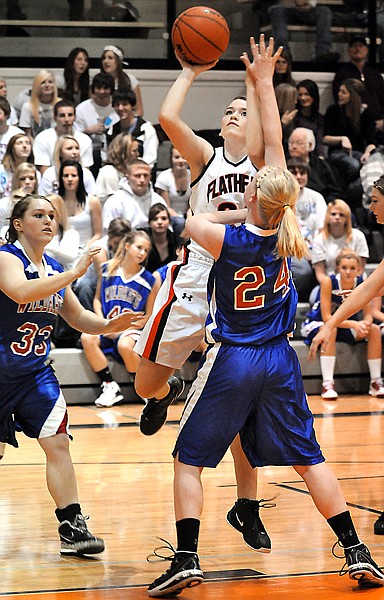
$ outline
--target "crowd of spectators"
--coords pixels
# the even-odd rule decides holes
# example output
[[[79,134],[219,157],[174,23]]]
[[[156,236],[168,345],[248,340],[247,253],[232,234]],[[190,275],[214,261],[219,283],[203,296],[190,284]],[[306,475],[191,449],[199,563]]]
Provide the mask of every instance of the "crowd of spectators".
[[[122,49],[108,43],[100,56],[100,71],[90,78],[89,55],[85,48],[77,47],[69,52],[63,72],[55,75],[46,69],[37,73],[30,86],[17,95],[11,106],[7,99],[6,81],[0,78],[0,225],[3,238],[7,228],[7,219],[15,201],[31,190],[51,197],[61,226],[51,249],[58,256],[62,253],[64,268],[76,260],[87,246],[96,242],[103,244],[103,256],[112,257],[115,245],[109,243],[109,235],[123,237],[127,227],[146,230],[152,245],[146,269],[153,272],[177,258],[191,191],[189,166],[176,148],[169,147],[169,168],[157,170],[159,145],[163,140],[156,127],[144,118],[144,108],[139,81],[126,71]],[[356,36],[349,41],[349,62],[336,71],[333,83],[334,102],[321,113],[319,88],[313,79],[294,80],[289,47],[283,50],[276,64],[274,84],[280,111],[288,167],[298,180],[300,188],[296,211],[299,223],[308,245],[308,256],[300,261],[293,261],[292,270],[301,301],[309,301],[324,274],[332,271],[336,251],[349,246],[357,251],[362,264],[368,259],[373,226],[368,217],[369,193],[360,176],[361,167],[369,171],[370,163],[380,154],[384,136],[384,83],[381,74],[367,64],[369,48],[364,37]],[[96,287],[100,265],[73,286],[87,307],[91,307]],[[120,219],[124,226],[120,232]]]

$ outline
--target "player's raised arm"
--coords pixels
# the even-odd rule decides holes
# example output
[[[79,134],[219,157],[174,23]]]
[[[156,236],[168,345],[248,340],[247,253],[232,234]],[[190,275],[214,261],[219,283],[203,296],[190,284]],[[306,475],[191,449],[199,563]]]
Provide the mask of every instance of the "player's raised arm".
[[[250,43],[252,58],[252,63],[245,52],[241,58],[246,67],[248,83],[247,92],[252,82],[255,87],[259,101],[257,106],[254,93],[247,95],[247,115],[248,123],[247,128],[252,136],[253,131],[257,132],[259,126],[257,121],[261,121],[262,135],[265,151],[265,164],[271,166],[278,166],[286,168],[286,164],[282,141],[282,134],[281,123],[273,83],[273,75],[276,61],[280,55],[282,48],[274,52],[274,41],[271,37],[267,46],[263,35],[261,33],[258,45],[251,37]]]
[[[195,78],[201,73],[208,70],[213,67],[215,63],[208,65],[191,65],[176,55],[182,67],[181,72],[169,90],[161,106],[158,117],[161,126],[168,136],[172,143],[178,150],[188,163],[190,167],[192,180],[199,175],[202,169],[211,157],[213,151],[211,145],[205,140],[195,134],[191,128],[181,117],[181,112],[186,100],[187,95]]]

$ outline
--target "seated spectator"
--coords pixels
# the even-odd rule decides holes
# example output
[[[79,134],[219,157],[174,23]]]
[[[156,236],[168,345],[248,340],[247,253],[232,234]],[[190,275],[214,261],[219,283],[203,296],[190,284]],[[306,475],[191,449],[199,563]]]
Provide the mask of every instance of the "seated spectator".
[[[178,244],[176,236],[170,229],[171,222],[169,212],[164,204],[156,203],[149,210],[148,218],[149,226],[146,230],[148,234],[152,244],[147,263],[147,269],[152,273],[161,267],[177,258],[176,249]]]
[[[329,6],[317,5],[316,0],[294,0],[287,3],[285,2],[275,2],[267,8],[267,12],[272,28],[272,33],[275,40],[276,47],[282,46],[288,51],[290,55],[287,22],[291,21],[316,27],[316,40],[315,53],[312,60],[318,63],[333,63],[337,62],[339,58],[339,54],[335,52],[331,52],[332,40],[331,26],[332,24],[332,14]]]
[[[49,244],[45,246],[44,252],[58,261],[63,267],[66,270],[70,269],[81,254],[80,249],[80,237],[78,231],[69,226],[66,206],[64,200],[57,194],[48,194],[46,197],[51,203],[54,209],[57,226],[57,232]]]
[[[143,312],[142,328],[150,315],[158,289],[158,284],[154,276],[146,270],[144,266],[150,249],[151,242],[145,232],[133,230],[121,240],[114,258],[104,265],[102,274],[97,287],[94,303],[94,309],[96,314],[105,318],[109,318],[125,310],[130,310]],[[105,336],[82,334],[81,339],[85,355],[89,363],[101,382],[102,393],[95,401],[96,405],[102,407],[110,407],[125,401],[117,382],[113,380],[108,364],[108,355],[124,365],[129,373],[135,374],[140,360],[139,355],[133,351],[140,332],[136,327],[114,335]],[[118,291],[111,293],[113,289]]]
[[[45,170],[39,184],[39,193],[44,195],[57,192],[59,188],[59,175],[61,163],[66,160],[74,160],[78,162],[82,165],[79,143],[76,138],[69,135],[62,135],[56,140],[53,156],[53,164]],[[96,182],[89,168],[83,167],[83,177],[85,190],[89,196],[96,195]]]
[[[18,121],[18,117],[16,112],[13,106],[10,106],[10,115],[7,122],[8,125],[17,125]],[[7,84],[5,79],[1,77],[0,78],[0,97],[3,98],[7,99]]]
[[[136,159],[128,164],[126,176],[120,182],[120,190],[108,198],[103,207],[103,229],[107,229],[111,220],[117,217],[123,217],[129,220],[133,228],[142,228],[148,226],[148,220],[149,210],[152,205],[159,202],[166,206],[165,200],[151,188],[151,169],[149,165],[141,159]]]
[[[85,274],[75,282],[74,290],[82,305],[89,310],[93,311],[93,302],[96,290],[98,278],[101,277],[102,265],[113,257],[122,238],[128,234],[131,230],[131,226],[128,220],[121,218],[117,218],[112,220],[108,228],[107,234],[94,243],[100,248],[100,252],[93,257],[92,263]]]
[[[338,94],[338,103],[332,105],[327,108],[324,121],[324,143],[328,148],[328,160],[338,171],[345,185],[352,183],[359,178],[360,167],[367,160],[375,146],[375,121],[369,110],[362,105],[362,96],[363,84],[355,79],[347,79],[341,83]]]
[[[13,175],[11,189],[9,195],[0,199],[0,221],[1,237],[4,238],[4,233],[3,228],[8,229],[9,223],[9,218],[12,212],[14,204],[22,197],[27,194],[36,194],[38,189],[38,173],[36,167],[30,163],[24,162],[17,166]]]
[[[275,89],[275,93],[279,111],[282,126],[284,151],[287,152],[288,142],[289,137],[294,128],[294,119],[297,113],[296,102],[297,104],[297,90],[295,86],[285,83],[281,83]]]
[[[97,189],[97,194],[102,204],[113,194],[119,190],[120,181],[125,175],[129,162],[139,157],[139,144],[137,140],[133,139],[131,135],[126,133],[121,133],[114,138],[109,145],[107,158],[100,170],[98,174],[96,183]]]
[[[83,170],[79,162],[72,160],[66,160],[61,163],[59,174],[59,188],[58,192],[65,202],[67,210],[69,224],[79,232],[80,238],[80,247],[84,248],[91,245],[102,236],[101,208],[100,200],[95,196],[88,196],[84,188]]]
[[[334,400],[338,397],[334,383],[334,373],[336,361],[336,341],[341,341],[353,345],[358,342],[367,341],[367,359],[370,376],[369,394],[375,397],[384,397],[384,388],[381,374],[382,352],[381,334],[378,325],[374,324],[370,304],[367,304],[361,312],[357,313],[342,323],[334,331],[325,350],[320,355],[320,366],[323,380],[321,395],[323,399]],[[335,273],[322,279],[317,300],[302,326],[302,332],[305,342],[309,345],[323,323],[328,321],[346,296],[358,285],[363,282],[361,261],[358,254],[349,248],[345,248],[337,255],[335,263]]]
[[[11,138],[15,135],[19,133],[24,133],[22,129],[13,125],[9,125],[8,122],[11,112],[11,108],[9,103],[6,98],[0,97],[0,162],[1,162],[5,154],[8,143]]]
[[[56,81],[59,95],[64,99],[72,101],[75,106],[89,98],[90,79],[89,72],[89,56],[87,51],[83,48],[79,47],[75,47],[70,52],[67,57],[63,73],[64,74],[56,76]]]
[[[33,148],[35,159],[35,163],[43,175],[45,170],[53,164],[55,145],[60,136],[67,135],[74,137],[79,144],[81,161],[82,166],[88,168],[92,167],[93,163],[92,141],[89,136],[75,129],[73,125],[75,120],[76,112],[75,106],[71,100],[61,100],[54,105],[53,111],[55,125],[39,133],[35,138],[33,144]]]
[[[314,133],[316,144],[314,151],[313,151],[316,156],[324,157],[323,135],[324,125],[324,117],[319,111],[320,102],[319,89],[316,83],[309,79],[301,80],[297,85],[297,94],[298,94],[296,106],[297,112],[293,120],[294,128],[301,127],[311,129]]]
[[[325,277],[335,273],[336,267],[336,259],[340,251],[345,248],[349,248],[357,253],[359,257],[362,271],[364,271],[367,258],[369,257],[369,252],[367,242],[363,233],[359,230],[352,227],[351,211],[348,205],[343,200],[337,199],[328,204],[323,230],[314,238],[312,249],[312,263],[317,280],[320,284]]]
[[[158,173],[155,184],[155,191],[166,201],[171,220],[173,230],[178,237],[184,229],[185,219],[189,206],[189,199],[191,195],[191,187],[190,189],[191,178],[189,166],[187,162],[181,155],[177,149],[171,146],[171,168],[165,170]]]
[[[110,142],[116,135],[123,133],[128,133],[139,142],[139,156],[153,168],[157,160],[159,142],[156,131],[152,124],[147,121],[140,116],[136,116],[135,112],[136,102],[136,97],[134,92],[130,90],[116,91],[112,97],[112,105],[120,120],[113,125],[111,132],[107,137]]]
[[[316,281],[310,259],[313,241],[317,234],[323,229],[325,217],[327,210],[327,205],[323,197],[317,192],[307,187],[309,171],[310,169],[309,164],[300,159],[292,158],[287,161],[287,167],[299,183],[300,189],[297,201],[295,207],[296,216],[302,234],[308,246],[308,256],[304,257],[300,260],[293,257],[291,260],[291,268],[294,281],[299,297],[299,301],[304,302],[308,302],[311,291],[315,287]]]
[[[119,118],[113,109],[111,102],[111,98],[114,88],[114,81],[112,76],[106,73],[97,73],[92,80],[91,89],[92,95],[89,99],[82,102],[76,107],[76,117],[74,127],[78,130],[90,136],[92,140],[93,150],[93,163],[92,172],[95,178],[96,178],[102,163],[106,158],[107,154],[107,145],[106,132]]]
[[[21,108],[19,120],[19,127],[25,131],[30,137],[35,138],[37,134],[44,130],[54,126],[53,108],[59,99],[54,76],[51,72],[44,69],[39,72],[35,77],[33,81],[30,99],[25,101]]]
[[[316,156],[314,152],[316,145],[315,135],[311,129],[299,127],[294,129],[288,140],[288,158],[300,158],[309,164],[310,168],[308,183],[308,187],[320,193],[325,199],[327,203],[337,198],[343,198],[343,191],[332,168],[326,159]]]
[[[34,160],[30,138],[24,133],[19,133],[13,136],[12,136],[8,143],[0,168],[0,197],[2,197],[10,194],[12,186],[12,181],[16,167],[22,163],[27,162],[33,164]]]
[[[281,53],[275,64],[275,68],[273,78],[273,86],[276,88],[279,84],[283,83],[287,83],[294,86],[295,83],[292,77],[292,63],[289,52],[283,48]]]
[[[376,131],[378,135],[378,143],[383,143],[384,137],[383,129],[384,123],[384,83],[383,78],[379,70],[373,67],[368,64],[369,47],[364,36],[359,35],[355,35],[350,39],[348,51],[349,62],[345,64],[337,71],[333,80],[332,86],[334,102],[338,103],[338,94],[341,83],[347,79],[353,78],[364,83],[364,90],[363,103],[367,105],[375,120],[376,124]]]
[[[120,92],[130,90],[134,92],[136,100],[135,107],[135,114],[138,116],[143,116],[144,110],[139,82],[136,77],[131,74],[124,73],[123,67],[128,65],[124,62],[122,49],[114,45],[107,45],[103,50],[101,58],[101,71],[112,75],[115,83],[114,90]]]

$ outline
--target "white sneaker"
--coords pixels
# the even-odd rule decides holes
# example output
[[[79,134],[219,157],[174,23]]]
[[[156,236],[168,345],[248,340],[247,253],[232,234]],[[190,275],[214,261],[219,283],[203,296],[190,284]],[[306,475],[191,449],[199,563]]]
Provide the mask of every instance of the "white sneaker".
[[[323,381],[322,388],[321,397],[324,399],[330,400],[334,400],[338,398],[338,393],[335,391],[334,386],[334,382],[332,381]]]
[[[103,382],[101,385],[103,391],[99,397],[95,401],[96,406],[103,407],[110,407],[116,404],[118,404],[125,400],[124,399],[119,386],[115,381],[110,382]]]
[[[0,461],[3,457],[5,452],[5,443],[0,442]]]
[[[369,395],[370,395],[375,397],[384,398],[384,389],[383,380],[381,379],[374,379],[376,380],[371,380],[370,384]]]

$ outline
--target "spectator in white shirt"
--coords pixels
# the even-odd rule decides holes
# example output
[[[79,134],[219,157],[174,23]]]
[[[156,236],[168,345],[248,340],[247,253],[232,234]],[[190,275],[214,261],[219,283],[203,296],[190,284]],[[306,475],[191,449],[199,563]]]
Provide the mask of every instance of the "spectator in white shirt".
[[[9,103],[6,98],[0,96],[0,162],[1,162],[5,154],[7,146],[9,141],[15,134],[20,133],[24,133],[22,129],[13,125],[8,125],[8,121],[11,113],[11,108]]]
[[[130,133],[132,137],[138,140],[140,157],[153,168],[157,160],[159,141],[156,131],[152,124],[142,117],[135,114],[136,104],[136,94],[131,90],[115,91],[112,97],[112,105],[120,120],[113,125],[111,134],[107,134],[108,142],[121,133]]]
[[[29,135],[34,139],[39,132],[54,126],[53,113],[53,108],[59,99],[54,76],[50,71],[43,69],[36,76],[33,81],[30,99],[23,103],[19,120],[19,126]]]
[[[104,164],[100,170],[96,180],[97,194],[102,204],[113,194],[119,190],[119,185],[120,181],[125,175],[127,168],[129,162],[139,157],[139,145],[136,139],[135,141],[130,134],[121,133],[113,139],[108,148],[108,155]]]
[[[18,117],[16,111],[13,106],[10,106],[10,115],[8,121],[7,120],[8,125],[17,125],[18,121]],[[5,79],[0,77],[0,97],[7,99],[7,84]]]
[[[39,184],[39,194],[46,195],[52,193],[57,193],[59,186],[59,173],[61,163],[66,160],[74,160],[82,164],[80,153],[80,147],[77,138],[70,135],[62,135],[57,139],[53,155],[53,164],[45,170],[43,175]],[[84,166],[83,171],[84,186],[88,195],[96,195],[96,183],[91,171]]]
[[[18,165],[15,170],[9,195],[5,196],[0,199],[0,222],[1,236],[4,240],[4,234],[9,225],[9,218],[12,212],[14,204],[22,197],[27,194],[37,194],[38,186],[38,173],[36,167],[32,164],[25,162]]]
[[[24,132],[13,135],[9,140],[0,168],[0,197],[10,195],[14,173],[18,165],[27,162],[33,164],[34,160],[31,141],[29,137]]]
[[[352,223],[351,210],[347,203],[340,199],[336,199],[328,204],[324,225],[324,229],[315,237],[312,248],[312,262],[315,272],[317,280],[320,284],[324,277],[335,273],[336,264],[336,258],[341,250],[348,247],[359,255],[363,271],[365,267],[366,260],[369,256],[369,251],[367,242],[364,233],[357,229],[352,227]]]
[[[106,73],[97,73],[93,79],[91,86],[92,98],[80,103],[76,109],[76,117],[74,127],[91,137],[93,146],[93,157],[94,163],[91,170],[96,178],[103,160],[107,157],[107,144],[106,133],[109,128],[120,119],[112,107],[111,98],[114,88],[114,80],[112,76]]]
[[[126,176],[120,182],[120,190],[108,198],[103,207],[103,227],[106,231],[111,220],[117,217],[123,217],[129,220],[133,229],[147,227],[149,210],[154,203],[160,203],[166,206],[165,200],[151,188],[151,167],[144,161],[138,158],[134,160],[128,165]]]
[[[304,302],[308,301],[312,290],[316,284],[316,280],[310,260],[310,253],[315,236],[323,229],[325,217],[327,210],[327,205],[323,196],[319,193],[307,187],[310,168],[308,163],[299,158],[292,158],[287,161],[287,167],[295,177],[300,186],[300,192],[295,207],[296,216],[302,234],[308,246],[308,256],[300,259],[292,257],[291,262],[291,267],[293,278],[299,297],[299,301]]]
[[[56,141],[61,135],[71,135],[79,142],[81,161],[83,166],[88,168],[93,165],[92,141],[89,136],[74,128],[74,124],[76,113],[75,104],[70,100],[61,100],[54,105],[53,111],[55,126],[47,129],[39,133],[36,137],[33,144],[33,148],[36,165],[43,174],[48,167],[53,165],[53,158]]]
[[[57,194],[48,194],[47,198],[51,203],[54,209],[57,226],[57,232],[51,241],[45,248],[44,252],[55,259],[67,270],[71,268],[74,263],[81,255],[80,244],[80,236],[77,230],[69,226],[66,206],[62,197]]]

